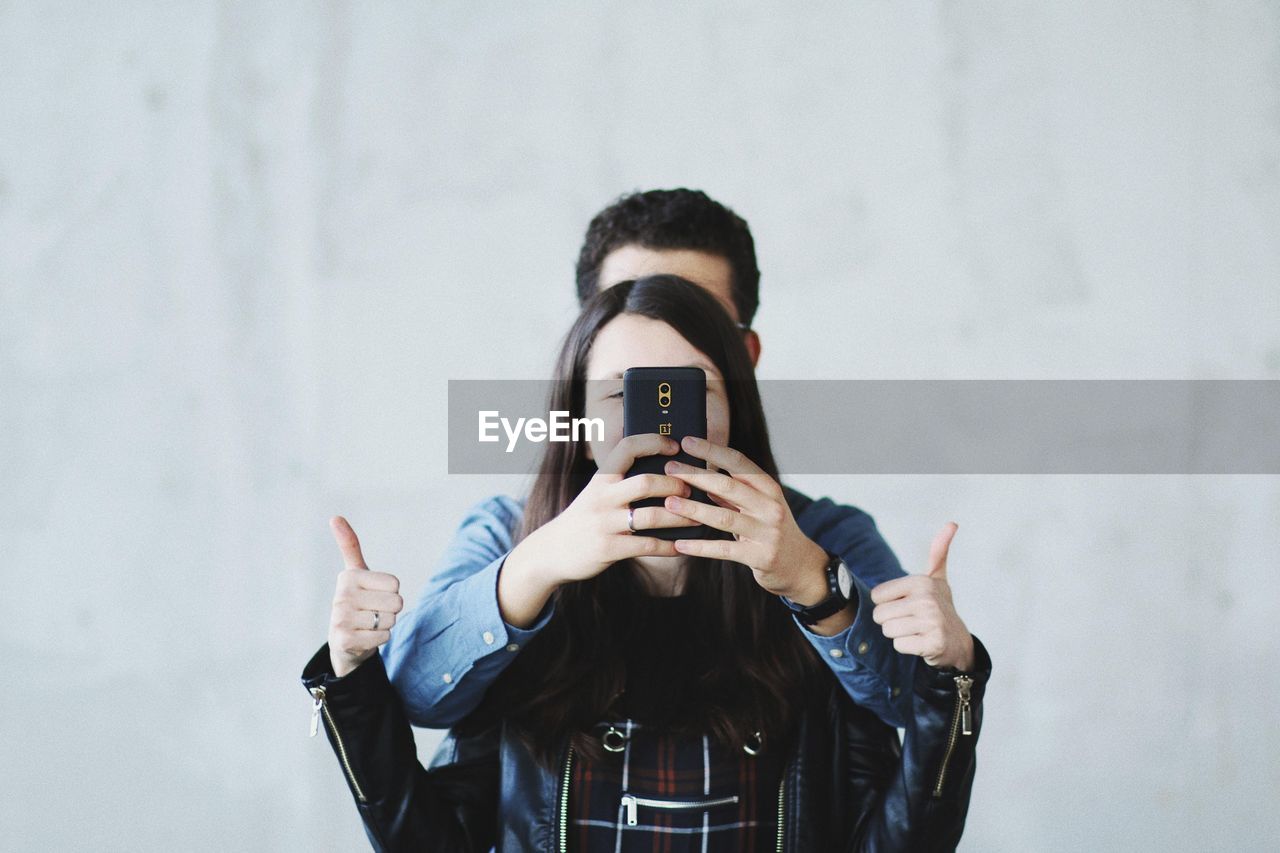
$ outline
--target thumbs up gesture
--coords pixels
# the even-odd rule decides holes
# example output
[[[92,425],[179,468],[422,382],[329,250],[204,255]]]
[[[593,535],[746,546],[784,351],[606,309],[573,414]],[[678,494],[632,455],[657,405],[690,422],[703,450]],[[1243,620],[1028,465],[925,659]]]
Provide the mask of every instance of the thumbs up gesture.
[[[871,590],[871,599],[875,605],[872,615],[875,622],[881,626],[885,637],[892,639],[896,650],[901,653],[922,656],[926,664],[936,668],[951,667],[961,671],[970,671],[974,664],[973,638],[955,610],[947,577],[947,561],[949,546],[959,526],[950,521],[935,538],[931,547],[927,573],[897,578],[878,585]]]
[[[336,516],[329,521],[345,564],[343,571],[339,574],[333,602],[328,636],[331,662],[335,676],[345,676],[374,654],[379,646],[389,640],[390,630],[403,607],[398,578],[392,574],[370,570],[364,560],[356,534],[344,517]]]

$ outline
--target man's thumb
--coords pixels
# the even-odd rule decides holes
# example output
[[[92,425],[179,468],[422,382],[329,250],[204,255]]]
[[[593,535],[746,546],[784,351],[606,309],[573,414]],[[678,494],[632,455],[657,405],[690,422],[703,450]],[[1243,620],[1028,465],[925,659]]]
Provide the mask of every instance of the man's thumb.
[[[949,522],[938,534],[933,541],[930,552],[928,576],[946,580],[947,559],[950,544],[959,526],[953,522]]]
[[[330,519],[330,524],[336,541],[342,553],[346,568],[357,569],[368,569],[361,552],[359,541],[354,531],[346,519],[341,516],[335,516]]]

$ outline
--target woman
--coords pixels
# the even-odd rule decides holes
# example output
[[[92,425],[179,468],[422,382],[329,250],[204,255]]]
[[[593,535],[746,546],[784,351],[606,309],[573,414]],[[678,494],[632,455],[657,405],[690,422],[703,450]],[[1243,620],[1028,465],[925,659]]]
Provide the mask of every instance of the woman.
[[[777,578],[737,562],[692,555],[707,548],[632,535],[630,530],[696,524],[679,501],[696,484],[734,515],[740,531],[763,496],[780,494],[760,399],[742,337],[713,296],[681,278],[652,276],[603,290],[586,304],[559,354],[551,410],[604,419],[610,433],[593,442],[549,443],[527,502],[521,536],[499,573],[499,601],[512,623],[527,622],[553,601],[552,619],[490,688],[480,706],[451,732],[428,771],[417,763],[410,726],[381,666],[377,646],[399,607],[392,577],[370,572],[359,598],[348,580],[339,583],[329,641],[304,669],[304,678],[376,849],[507,850],[705,850],[952,850],[964,828],[990,657],[974,637],[974,667],[965,674],[918,666],[905,739],[846,695],[778,599]],[[677,443],[657,435],[621,437],[621,372],[635,365],[695,365],[707,372],[708,447],[733,446],[737,470],[622,477],[637,456],[678,451]],[[343,529],[350,566],[364,572],[353,532]],[[652,495],[667,498],[665,505],[625,511],[629,503]]]

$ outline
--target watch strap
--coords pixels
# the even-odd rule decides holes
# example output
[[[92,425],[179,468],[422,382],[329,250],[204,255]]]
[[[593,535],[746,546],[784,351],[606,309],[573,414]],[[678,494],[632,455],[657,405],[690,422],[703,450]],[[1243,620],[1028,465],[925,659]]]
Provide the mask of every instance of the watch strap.
[[[783,603],[795,613],[796,617],[802,624],[811,625],[834,614],[846,606],[849,599],[842,594],[839,588],[837,569],[843,559],[838,555],[827,551],[828,557],[825,572],[829,594],[822,600],[810,606],[800,605],[784,596],[779,596]]]

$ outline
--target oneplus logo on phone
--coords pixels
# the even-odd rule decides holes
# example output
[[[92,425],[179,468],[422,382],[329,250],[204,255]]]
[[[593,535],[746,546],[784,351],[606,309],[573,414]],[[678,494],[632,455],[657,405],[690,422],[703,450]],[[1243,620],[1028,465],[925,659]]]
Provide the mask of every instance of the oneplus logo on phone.
[[[680,441],[686,436],[707,438],[706,389],[706,373],[699,367],[631,367],[623,373],[624,435],[655,433]],[[693,467],[706,468],[706,463],[681,449],[675,457],[659,454],[638,457],[626,476],[646,473],[664,474],[666,462],[673,458]],[[640,530],[641,534],[663,539],[730,539],[730,534],[702,525],[686,527],[671,527]],[[633,508],[664,505],[663,498],[644,498],[631,504]],[[713,503],[702,489],[691,488],[690,499],[709,504]]]

